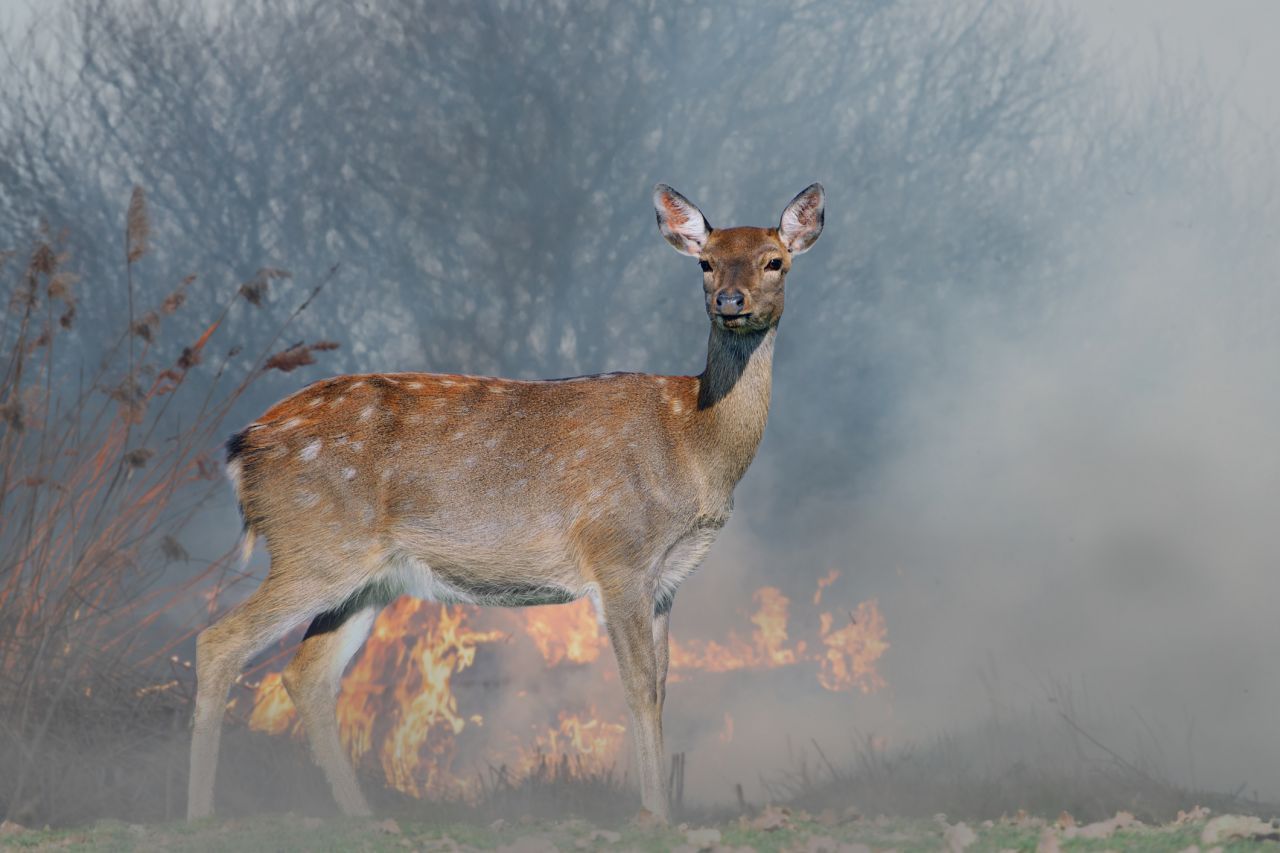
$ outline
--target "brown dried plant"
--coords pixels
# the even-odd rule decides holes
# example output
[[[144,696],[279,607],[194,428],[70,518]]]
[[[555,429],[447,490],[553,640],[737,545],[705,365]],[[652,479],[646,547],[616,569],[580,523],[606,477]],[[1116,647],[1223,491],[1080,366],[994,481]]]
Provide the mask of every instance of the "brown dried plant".
[[[62,337],[75,327],[75,276],[62,239],[42,231],[22,268],[0,254],[0,285],[8,288],[8,312],[0,317],[0,738],[0,818],[50,821],[66,803],[56,792],[86,770],[83,763],[60,772],[47,756],[58,748],[75,755],[74,741],[87,719],[137,719],[140,708],[185,702],[180,679],[159,679],[156,672],[199,626],[178,632],[154,630],[166,612],[177,603],[203,597],[213,609],[227,589],[241,579],[231,552],[209,558],[193,557],[182,543],[183,530],[221,482],[219,452],[226,416],[252,383],[271,370],[314,362],[312,353],[337,347],[334,343],[301,344],[271,356],[280,336],[334,275],[332,271],[279,327],[251,365],[237,358],[242,347],[218,344],[227,336],[238,291],[231,294],[193,340],[172,340],[170,319],[189,309],[188,290],[196,279],[189,276],[138,317],[133,313],[135,265],[149,252],[150,227],[143,190],[135,188],[126,213],[124,282],[94,282],[95,287],[128,287],[130,314],[120,333],[102,339],[103,359],[91,370],[82,357],[85,338],[72,345]],[[263,283],[288,275],[268,268],[254,279]],[[139,299],[149,292],[140,266]],[[164,571],[178,561],[182,572]]]

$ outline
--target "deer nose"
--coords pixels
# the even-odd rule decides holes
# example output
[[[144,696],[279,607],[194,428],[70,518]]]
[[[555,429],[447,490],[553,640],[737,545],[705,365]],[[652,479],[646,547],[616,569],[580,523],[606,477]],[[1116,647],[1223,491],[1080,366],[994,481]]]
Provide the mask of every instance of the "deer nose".
[[[745,298],[743,292],[736,290],[724,290],[716,294],[715,301],[716,308],[718,313],[728,315],[734,315],[743,313],[745,306]]]

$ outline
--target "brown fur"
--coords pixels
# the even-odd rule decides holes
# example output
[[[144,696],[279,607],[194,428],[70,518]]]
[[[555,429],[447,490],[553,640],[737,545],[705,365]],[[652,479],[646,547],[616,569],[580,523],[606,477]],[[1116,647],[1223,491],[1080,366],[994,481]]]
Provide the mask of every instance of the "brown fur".
[[[542,382],[453,375],[407,373],[342,376],[317,382],[269,409],[229,443],[229,465],[249,533],[265,537],[272,564],[262,587],[198,638],[198,685],[188,811],[192,818],[210,814],[223,703],[232,680],[253,654],[301,623],[314,620],[284,678],[339,805],[348,815],[369,813],[339,740],[333,711],[342,671],[367,634],[376,610],[402,592],[448,601],[516,606],[598,596],[631,710],[643,805],[663,820],[667,815],[661,725],[666,672],[668,611],[677,586],[695,568],[732,509],[732,491],[755,455],[768,414],[773,348],[791,254],[780,229],[744,228],[710,231],[696,208],[669,188],[660,187],[655,203],[663,233],[681,250],[698,249],[712,324],[706,371],[695,377],[621,373]],[[787,210],[805,200],[809,225],[821,230],[821,189],[809,188]],[[715,296],[727,288],[742,295],[742,310],[728,317],[715,308]],[[782,270],[766,269],[771,258],[782,258]]]

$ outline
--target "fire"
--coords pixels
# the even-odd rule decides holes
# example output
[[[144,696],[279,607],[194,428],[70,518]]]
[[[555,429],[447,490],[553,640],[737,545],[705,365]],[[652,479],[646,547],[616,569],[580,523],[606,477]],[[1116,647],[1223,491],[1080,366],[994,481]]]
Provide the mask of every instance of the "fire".
[[[831,568],[824,577],[819,579],[813,596],[812,603],[815,608],[820,605],[824,589],[829,586],[840,577],[840,571]]]
[[[548,666],[555,666],[565,660],[577,664],[591,663],[599,657],[606,640],[594,608],[589,600],[582,599],[569,604],[551,607],[533,607],[523,612],[524,628],[541,653]]]
[[[724,672],[742,669],[768,669],[791,665],[804,657],[805,643],[801,641],[789,647],[787,629],[789,601],[777,588],[763,587],[755,592],[753,598],[757,609],[749,619],[754,626],[750,642],[742,639],[732,631],[726,644],[710,641],[671,642],[670,665],[673,670],[697,670],[707,672]]]
[[[596,709],[593,705],[585,716],[563,712],[558,713],[558,725],[541,732],[535,731],[531,747],[520,749],[518,757],[511,765],[516,778],[523,778],[536,771],[548,761],[555,761],[563,757],[570,759],[572,769],[581,776],[588,776],[608,771],[616,766],[623,752],[627,728],[623,724],[604,721],[598,717]]]
[[[589,600],[556,607],[535,607],[502,618],[403,597],[381,612],[365,645],[342,682],[337,711],[341,740],[355,762],[376,762],[392,787],[414,797],[452,796],[466,798],[478,793],[477,785],[461,780],[478,776],[456,766],[472,740],[465,731],[485,724],[483,715],[462,707],[454,690],[454,677],[474,666],[479,648],[509,638],[503,631],[476,629],[469,619],[500,619],[529,638],[547,670],[566,665],[612,667],[611,656],[602,655],[608,638]],[[859,603],[846,620],[830,612],[819,613],[817,635],[806,640],[791,637],[790,600],[778,588],[765,586],[754,592],[749,637],[731,630],[723,640],[671,640],[670,667],[673,682],[693,672],[718,673],[812,665],[819,684],[827,690],[872,692],[887,686],[875,666],[888,647],[886,623],[875,599]],[[527,727],[498,718],[497,729],[514,733],[495,738],[499,748],[480,753],[491,766],[504,766],[515,780],[539,772],[550,761],[580,776],[611,771],[623,756],[627,727],[591,706],[584,710],[548,707],[542,719],[556,719],[556,725]],[[256,731],[301,736],[301,724],[277,673],[269,673],[256,686],[249,726]],[[840,573],[832,570],[819,580],[811,601],[817,607]],[[734,718],[726,712],[716,740],[725,745],[734,739]],[[520,690],[520,709],[538,700]]]
[[[257,689],[249,723],[251,729],[275,735],[282,734],[293,728],[297,722],[294,708],[283,685],[280,673],[270,673],[262,679]]]
[[[351,757],[358,762],[377,745],[378,757],[390,785],[415,797],[444,793],[461,794],[449,772],[455,737],[469,724],[480,725],[484,720],[478,715],[462,716],[451,686],[452,677],[473,665],[478,646],[505,638],[501,631],[476,631],[466,625],[466,612],[460,608],[436,607],[420,599],[400,598],[380,614],[358,660],[343,680],[337,708],[340,736]],[[249,728],[273,734],[299,731],[296,712],[276,672],[265,676],[258,686]]]
[[[849,624],[838,630],[832,630],[833,618],[832,613],[821,613],[820,618],[820,630],[825,651],[822,658],[818,678],[823,687],[833,691],[848,690],[855,686],[865,694],[884,687],[886,683],[875,668],[875,662],[888,648],[886,625],[876,599],[859,604],[851,614]]]
[[[474,662],[477,644],[496,641],[504,637],[500,631],[478,632],[464,627],[465,615],[462,609],[441,607],[439,617],[420,634],[407,657],[409,673],[395,679],[393,721],[391,730],[383,742],[380,759],[388,781],[395,788],[416,797],[447,789],[450,779],[442,777],[442,771],[447,771],[453,754],[453,738],[467,726],[467,720],[458,714],[456,698],[450,686],[453,675],[470,667]],[[403,598],[396,605],[412,615],[426,610],[429,605],[417,599]],[[379,674],[376,668],[370,671],[375,677]]]

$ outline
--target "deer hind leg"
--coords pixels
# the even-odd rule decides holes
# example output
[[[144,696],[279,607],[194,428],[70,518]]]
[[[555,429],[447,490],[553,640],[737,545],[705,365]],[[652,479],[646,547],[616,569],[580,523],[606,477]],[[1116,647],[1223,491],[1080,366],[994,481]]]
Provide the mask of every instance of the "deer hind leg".
[[[336,609],[315,618],[296,654],[283,673],[283,682],[304,723],[315,762],[322,768],[340,808],[347,816],[367,816],[372,813],[361,791],[355,771],[341,743],[336,715],[336,707],[342,673],[350,659],[366,640],[380,606],[357,606]]]
[[[662,770],[664,759],[657,681],[657,657],[655,652],[653,599],[649,596],[631,594],[609,595],[604,596],[608,631],[618,663],[620,676],[631,716],[643,807],[661,821],[669,821],[669,804]]]
[[[218,750],[227,694],[239,673],[253,656],[307,619],[350,596],[359,581],[339,584],[286,568],[274,557],[271,570],[259,588],[218,622],[201,632],[197,640],[197,691],[190,759],[188,802],[188,819],[207,817],[212,813]]]

